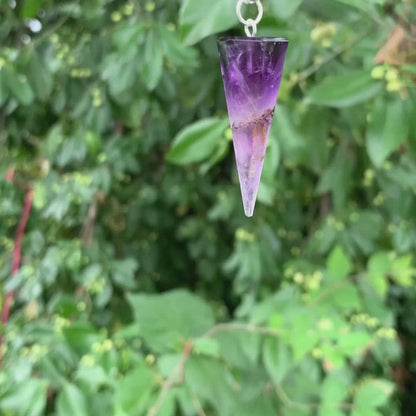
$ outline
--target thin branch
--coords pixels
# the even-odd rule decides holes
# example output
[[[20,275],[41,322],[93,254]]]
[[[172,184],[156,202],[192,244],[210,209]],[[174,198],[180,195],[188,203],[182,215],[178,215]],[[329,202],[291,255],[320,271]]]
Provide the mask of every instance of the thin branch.
[[[154,406],[148,411],[146,416],[156,416],[160,410],[171,388],[178,382],[183,383],[185,367],[193,349],[192,340],[185,343],[180,361],[175,367],[169,377],[164,381]],[[200,338],[209,338],[221,332],[232,331],[240,331],[259,334],[263,335],[280,336],[281,332],[275,329],[264,327],[257,327],[251,324],[235,323],[220,323],[209,330]],[[293,407],[301,409],[317,409],[322,403],[302,403],[296,402],[290,399],[280,384],[275,386],[275,392],[283,404],[287,407]],[[206,416],[201,404],[195,393],[191,390],[192,399],[196,410],[199,416]],[[338,409],[352,409],[354,405],[346,403],[332,406]],[[323,296],[328,295],[325,292]]]
[[[22,242],[33,201],[33,187],[27,186],[25,201],[20,220],[18,226],[15,239],[13,252],[12,275],[16,275],[20,267],[21,257],[21,250]],[[3,305],[1,313],[1,324],[6,325],[8,321],[10,310],[13,300],[14,295],[14,291],[11,291],[6,294]],[[13,181],[13,171],[11,170],[8,174],[8,179]],[[4,341],[4,336],[0,336],[0,351],[2,345]]]
[[[185,343],[180,361],[175,367],[170,375],[163,383],[159,394],[153,407],[148,411],[146,416],[156,416],[164,402],[168,393],[178,380],[182,383],[184,380],[184,374],[186,362],[188,360],[193,349],[192,340]],[[221,332],[230,331],[241,331],[260,334],[264,335],[279,336],[281,335],[280,331],[271,328],[263,327],[257,327],[251,324],[233,323],[222,323],[215,326],[202,335],[201,338],[209,338]],[[205,413],[200,413],[200,416],[205,415]]]
[[[162,387],[159,394],[157,399],[153,407],[147,412],[147,416],[156,416],[160,410],[170,390],[174,385],[178,377],[180,377],[184,373],[184,369],[187,361],[192,351],[193,347],[191,342],[186,342],[184,346],[181,358],[179,362],[175,367],[169,377],[163,382]]]
[[[88,247],[92,245],[94,237],[94,232],[95,224],[97,213],[97,199],[96,195],[95,195],[88,209],[88,212],[82,228],[81,237],[83,244]]]
[[[191,391],[191,395],[192,401],[197,412],[198,416],[207,416],[203,408],[201,403],[198,398],[196,394],[192,389]]]

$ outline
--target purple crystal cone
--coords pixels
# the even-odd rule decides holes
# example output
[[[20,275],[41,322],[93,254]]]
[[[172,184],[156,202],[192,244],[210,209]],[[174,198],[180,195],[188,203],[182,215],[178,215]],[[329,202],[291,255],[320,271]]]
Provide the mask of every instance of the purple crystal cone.
[[[234,148],[239,179],[245,213],[248,217],[252,216],[258,190],[267,144],[270,128],[277,99],[288,43],[287,39],[277,38],[260,38],[227,37],[218,39],[218,44],[223,81],[229,117],[232,131]]]

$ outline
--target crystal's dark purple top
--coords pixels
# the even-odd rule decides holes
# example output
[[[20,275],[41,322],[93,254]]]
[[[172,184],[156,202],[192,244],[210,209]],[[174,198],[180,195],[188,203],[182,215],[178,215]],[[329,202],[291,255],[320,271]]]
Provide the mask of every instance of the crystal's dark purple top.
[[[288,42],[285,38],[270,38],[222,37],[218,41],[220,60],[225,92],[230,119],[232,124],[241,122],[257,113],[260,117],[265,111],[274,109],[280,84]]]

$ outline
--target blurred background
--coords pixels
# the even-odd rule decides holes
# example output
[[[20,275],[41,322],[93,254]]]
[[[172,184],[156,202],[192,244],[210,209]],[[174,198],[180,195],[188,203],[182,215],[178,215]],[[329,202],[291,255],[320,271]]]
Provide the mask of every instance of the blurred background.
[[[0,0],[0,278],[2,314],[0,358],[0,414],[7,416],[75,416],[104,415],[127,416],[412,416],[416,415],[416,298],[414,253],[416,244],[416,3],[412,0],[263,0],[265,12],[257,35],[287,37],[290,43],[254,217],[248,220],[243,213],[215,41],[221,34],[244,35],[235,13],[236,0],[77,0]],[[243,9],[245,16],[255,16],[256,8],[250,4]]]

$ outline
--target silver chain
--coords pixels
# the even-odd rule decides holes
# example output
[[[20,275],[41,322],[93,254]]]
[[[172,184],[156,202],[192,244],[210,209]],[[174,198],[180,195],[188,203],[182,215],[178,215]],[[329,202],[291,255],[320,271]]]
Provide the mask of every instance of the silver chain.
[[[239,20],[244,26],[245,32],[248,37],[254,37],[257,32],[257,26],[260,22],[263,16],[263,8],[261,0],[238,0],[237,4],[236,9],[237,16]],[[242,15],[242,4],[256,4],[258,11],[257,17],[254,19],[248,18],[250,19],[245,19]]]

